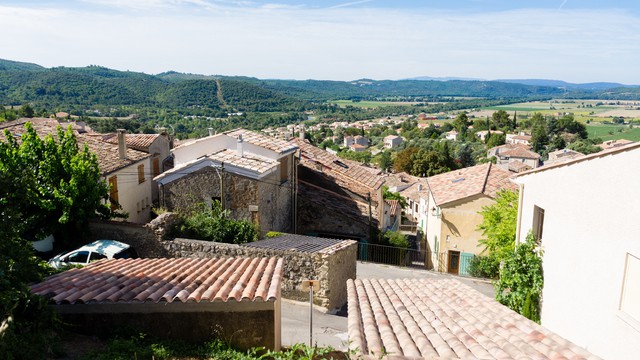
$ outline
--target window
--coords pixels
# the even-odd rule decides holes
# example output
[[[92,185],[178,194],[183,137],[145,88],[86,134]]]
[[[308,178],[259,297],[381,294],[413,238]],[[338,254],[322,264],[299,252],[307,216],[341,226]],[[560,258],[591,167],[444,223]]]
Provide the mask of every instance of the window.
[[[110,191],[109,195],[109,199],[111,204],[111,209],[116,211],[119,207],[118,192],[117,180],[117,176],[113,176],[108,179],[108,180]]]
[[[532,230],[533,234],[539,242],[542,240],[543,233],[544,217],[545,212],[544,209],[534,205],[533,221]]]
[[[627,253],[626,257],[626,261],[622,292],[620,303],[620,310],[640,323],[640,258]]]
[[[103,259],[107,259],[107,256],[103,254],[95,252],[92,252],[90,255],[89,262],[91,262]]]
[[[139,184],[145,182],[144,165],[145,164],[142,164],[138,166],[138,180]]]
[[[75,252],[69,255],[67,259],[67,262],[76,263],[87,263],[88,255],[89,257],[89,252],[87,251],[78,251],[80,252]]]

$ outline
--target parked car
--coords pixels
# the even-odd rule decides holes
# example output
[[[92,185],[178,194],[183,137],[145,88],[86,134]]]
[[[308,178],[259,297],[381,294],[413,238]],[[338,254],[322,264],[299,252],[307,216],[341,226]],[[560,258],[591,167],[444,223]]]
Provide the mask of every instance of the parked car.
[[[130,245],[113,240],[99,240],[90,243],[79,248],[68,252],[64,252],[54,257],[47,262],[55,269],[70,265],[79,265],[83,266],[95,261],[103,259],[117,259],[138,258],[136,251]]]

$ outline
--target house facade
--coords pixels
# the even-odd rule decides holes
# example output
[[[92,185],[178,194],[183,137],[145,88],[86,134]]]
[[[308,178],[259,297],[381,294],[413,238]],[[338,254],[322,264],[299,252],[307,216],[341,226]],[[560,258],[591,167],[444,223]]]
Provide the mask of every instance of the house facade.
[[[538,237],[543,253],[544,284],[541,317],[541,324],[571,341],[606,359],[626,359],[637,358],[640,341],[640,225],[637,216],[640,210],[637,199],[640,199],[640,144],[632,144],[589,155],[571,161],[543,167],[519,175],[514,179],[520,188],[520,202],[518,218],[517,240],[522,242],[530,231]]]
[[[389,135],[384,138],[384,146],[386,149],[390,149],[397,148],[403,141],[402,137],[393,135]]]
[[[238,129],[188,142],[173,149],[174,167],[155,178],[159,186],[159,199],[160,205],[170,210],[187,210],[202,203],[209,204],[216,200],[221,202],[223,208],[229,210],[234,218],[251,221],[258,226],[262,233],[273,231],[290,232],[293,227],[293,216],[295,180],[294,153],[298,148],[290,143],[243,129]]]
[[[479,213],[483,207],[491,205],[495,203],[494,197],[501,189],[516,190],[516,186],[508,180],[511,173],[491,163],[487,163],[434,176],[427,179],[428,187],[421,198],[420,208],[425,210],[419,216],[418,223],[425,235],[431,256],[431,265],[435,270],[457,274],[466,275],[468,263],[474,256],[481,254],[484,249],[479,242],[483,237],[481,232],[477,228],[484,218]]]

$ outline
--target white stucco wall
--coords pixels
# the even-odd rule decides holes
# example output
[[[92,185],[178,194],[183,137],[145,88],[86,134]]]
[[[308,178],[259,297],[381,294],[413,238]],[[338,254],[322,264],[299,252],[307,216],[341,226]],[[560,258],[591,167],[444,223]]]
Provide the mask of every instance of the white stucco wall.
[[[633,320],[619,309],[627,253],[640,257],[640,148],[597,158],[523,176],[515,181],[524,184],[521,212],[520,240],[524,240],[533,223],[533,209],[535,204],[545,210],[542,244],[544,255],[543,263],[545,280],[543,292],[542,325],[605,359],[631,359],[640,356],[640,319]]]
[[[152,171],[150,157],[121,169],[106,176],[106,181],[113,176],[117,176],[118,190],[118,199],[123,211],[126,211],[129,215],[126,221],[137,223],[146,223],[150,218],[150,214],[152,203]],[[138,165],[144,164],[145,181],[139,184],[138,173]]]

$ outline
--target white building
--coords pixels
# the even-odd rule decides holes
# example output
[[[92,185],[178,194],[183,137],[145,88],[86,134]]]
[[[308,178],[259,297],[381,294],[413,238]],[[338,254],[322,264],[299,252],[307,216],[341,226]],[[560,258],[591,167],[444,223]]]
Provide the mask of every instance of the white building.
[[[384,138],[384,147],[387,149],[392,149],[398,147],[403,141],[402,137],[397,136],[393,135],[389,135]]]
[[[638,216],[640,212],[640,144],[631,144],[565,162],[543,167],[520,174],[514,181],[520,186],[520,200],[517,236],[518,241],[523,241],[530,230],[539,236],[544,253],[543,258],[544,281],[541,324],[597,355],[607,359],[636,359],[640,353],[640,227]]]

